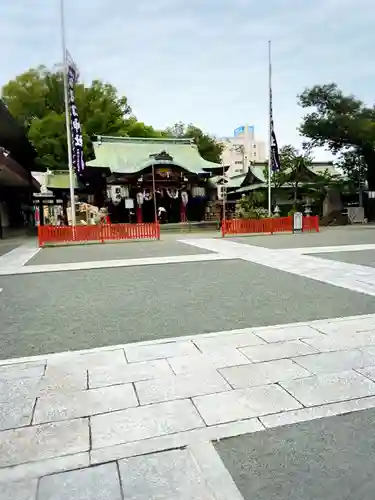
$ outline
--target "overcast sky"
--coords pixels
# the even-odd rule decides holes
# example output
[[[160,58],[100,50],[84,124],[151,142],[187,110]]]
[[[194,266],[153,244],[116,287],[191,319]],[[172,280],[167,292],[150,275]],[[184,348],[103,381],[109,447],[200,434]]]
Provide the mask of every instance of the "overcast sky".
[[[231,135],[234,128],[247,122],[254,126],[258,139],[267,139],[268,107],[268,38],[273,42],[273,82],[275,126],[279,144],[291,143],[299,147],[301,140],[296,130],[303,112],[297,105],[296,95],[307,86],[335,81],[347,92],[353,93],[368,103],[373,104],[375,91],[375,0],[147,0],[65,0],[68,47],[78,66],[83,80],[88,83],[95,78],[106,80],[115,85],[120,93],[127,96],[137,118],[157,128],[162,128],[177,121],[190,122],[217,136]],[[1,55],[0,85],[29,68],[42,64],[50,66],[62,59],[59,26],[59,0],[0,0],[1,27],[0,34]],[[323,152],[319,152],[319,159],[328,158]]]

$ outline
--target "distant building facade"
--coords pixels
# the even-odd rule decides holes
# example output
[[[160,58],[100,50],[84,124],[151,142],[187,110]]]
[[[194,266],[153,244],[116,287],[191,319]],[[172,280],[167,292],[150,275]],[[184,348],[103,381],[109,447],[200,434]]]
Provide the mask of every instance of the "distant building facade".
[[[255,138],[255,126],[244,125],[235,129],[232,137],[227,137],[220,139],[224,146],[221,158],[222,163],[229,166],[227,177],[232,177],[241,174],[246,174],[250,164],[257,163],[261,163],[265,162],[267,157],[266,152],[266,143]]]

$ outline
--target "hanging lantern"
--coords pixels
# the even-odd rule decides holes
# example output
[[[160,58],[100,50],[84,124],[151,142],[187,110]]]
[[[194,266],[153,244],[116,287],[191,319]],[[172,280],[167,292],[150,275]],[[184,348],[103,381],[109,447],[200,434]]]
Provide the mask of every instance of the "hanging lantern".
[[[137,202],[137,203],[140,207],[142,205],[144,200],[143,195],[143,193],[142,192],[138,192],[136,196]]]

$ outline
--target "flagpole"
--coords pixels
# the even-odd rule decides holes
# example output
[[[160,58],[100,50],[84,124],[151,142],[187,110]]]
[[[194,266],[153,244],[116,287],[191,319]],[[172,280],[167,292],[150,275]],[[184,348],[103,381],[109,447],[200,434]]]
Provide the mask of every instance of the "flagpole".
[[[272,153],[271,149],[272,139],[272,74],[271,51],[271,40],[268,43],[268,54],[269,76],[269,144],[268,175],[268,216],[271,217],[272,215],[271,182],[272,172]]]
[[[67,141],[69,173],[69,182],[71,206],[71,222],[73,227],[76,226],[75,199],[74,188],[74,180],[73,162],[72,153],[71,132],[70,115],[68,99],[68,67],[66,43],[65,30],[65,17],[64,0],[60,0],[60,9],[61,31],[61,37],[63,56],[63,71],[64,93],[65,115]]]

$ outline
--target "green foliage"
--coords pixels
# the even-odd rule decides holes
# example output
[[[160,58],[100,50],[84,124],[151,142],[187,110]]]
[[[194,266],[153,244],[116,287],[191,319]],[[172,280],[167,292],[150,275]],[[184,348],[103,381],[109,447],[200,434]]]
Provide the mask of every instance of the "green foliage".
[[[67,169],[68,159],[66,140],[64,97],[62,72],[57,68],[50,72],[44,65],[26,72],[7,83],[2,90],[2,97],[10,112],[26,129],[28,136],[38,155],[38,162],[43,166],[50,169]],[[82,128],[86,160],[93,159],[92,139],[96,135],[102,135],[144,137],[160,137],[164,134],[141,122],[131,115],[131,109],[127,102],[127,98],[118,96],[116,88],[110,84],[95,80],[88,87],[81,83],[76,84],[75,91],[76,102]]]
[[[302,135],[309,138],[313,146],[326,146],[334,154],[341,154],[341,163],[346,173],[353,177],[358,170],[362,170],[368,182],[370,189],[375,189],[375,107],[368,107],[361,101],[350,95],[345,95],[334,83],[325,85],[317,85],[304,91],[299,97],[299,104],[304,108],[316,108],[305,116],[299,130]]]
[[[268,211],[264,207],[266,196],[264,192],[256,191],[252,191],[246,196],[242,196],[238,202],[236,206],[236,218],[249,219],[260,219],[268,216]]]
[[[171,137],[184,138],[192,138],[197,146],[200,154],[205,160],[216,163],[220,163],[221,159],[221,155],[224,146],[214,138],[209,135],[204,133],[201,129],[192,124],[186,125],[181,122],[179,122],[166,130],[166,134]]]

